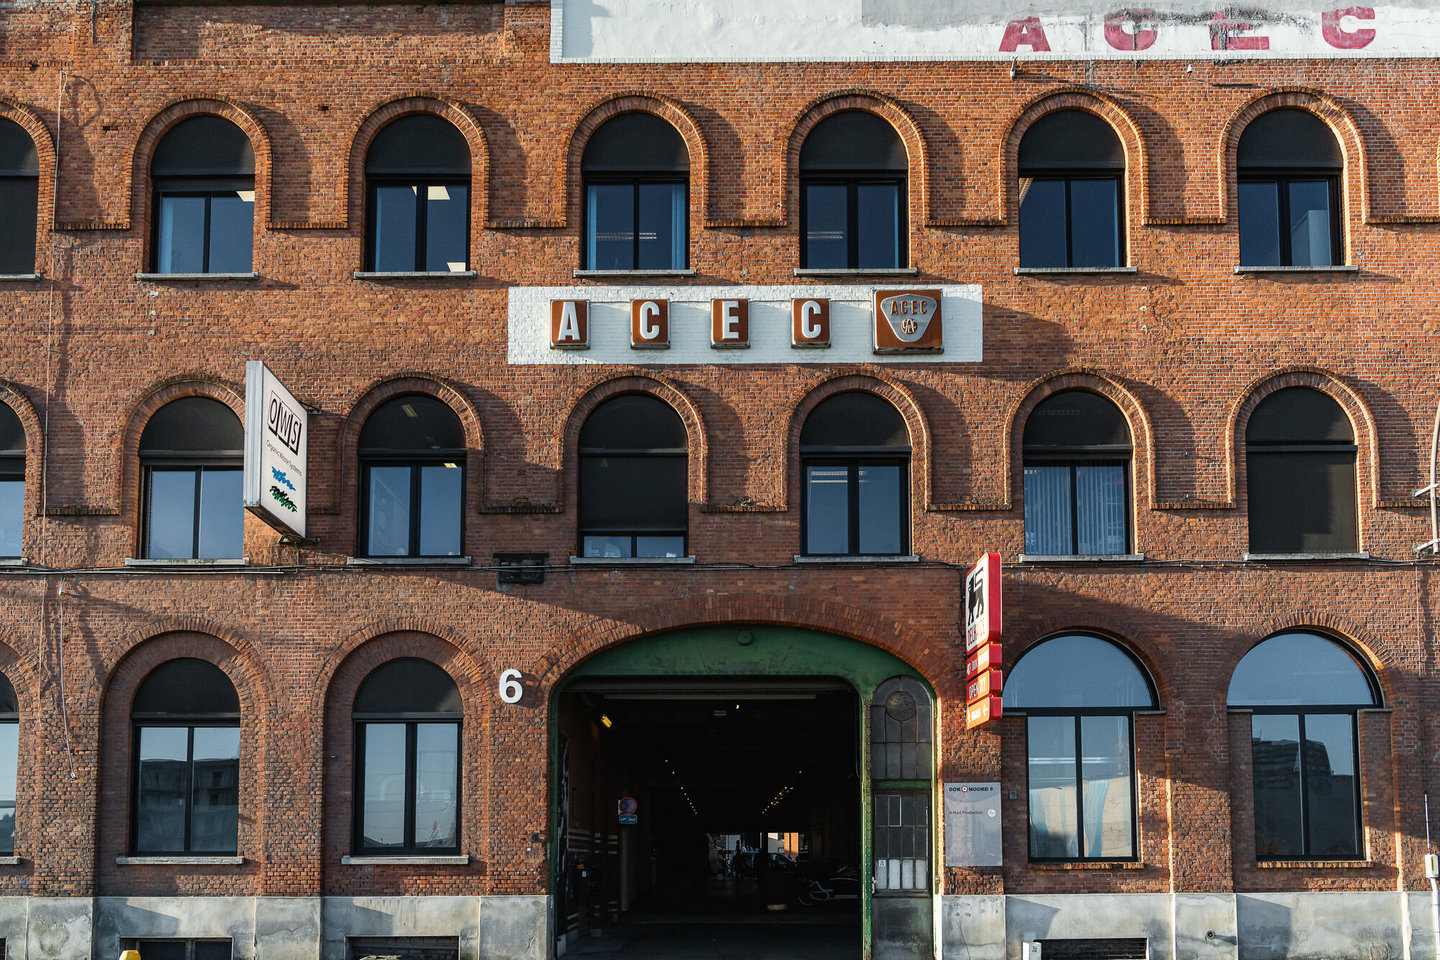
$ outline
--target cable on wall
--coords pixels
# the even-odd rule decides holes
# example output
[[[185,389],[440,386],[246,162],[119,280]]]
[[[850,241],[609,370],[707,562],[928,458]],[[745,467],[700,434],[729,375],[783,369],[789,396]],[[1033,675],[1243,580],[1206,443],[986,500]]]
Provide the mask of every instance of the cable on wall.
[[[76,771],[73,747],[68,717],[67,698],[64,676],[64,654],[63,650],[64,636],[64,605],[63,600],[65,585],[63,580],[58,584],[56,593],[57,609],[57,681],[60,699],[61,717],[69,769],[69,776],[72,781],[78,780],[78,775]]]

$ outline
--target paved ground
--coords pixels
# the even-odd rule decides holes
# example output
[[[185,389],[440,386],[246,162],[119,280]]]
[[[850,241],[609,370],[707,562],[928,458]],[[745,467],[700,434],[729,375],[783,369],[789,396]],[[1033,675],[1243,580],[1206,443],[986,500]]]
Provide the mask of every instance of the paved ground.
[[[861,929],[857,921],[840,921],[826,917],[752,917],[718,920],[714,917],[694,916],[632,921],[576,943],[567,950],[564,958],[611,958],[615,960],[859,960]]]

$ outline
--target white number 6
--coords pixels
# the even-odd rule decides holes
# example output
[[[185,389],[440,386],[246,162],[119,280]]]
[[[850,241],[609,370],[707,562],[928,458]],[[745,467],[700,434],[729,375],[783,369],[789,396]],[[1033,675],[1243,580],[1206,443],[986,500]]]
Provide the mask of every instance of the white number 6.
[[[524,695],[524,688],[520,681],[522,675],[520,671],[514,668],[505,670],[499,677],[498,694],[501,700],[508,704],[518,703]]]

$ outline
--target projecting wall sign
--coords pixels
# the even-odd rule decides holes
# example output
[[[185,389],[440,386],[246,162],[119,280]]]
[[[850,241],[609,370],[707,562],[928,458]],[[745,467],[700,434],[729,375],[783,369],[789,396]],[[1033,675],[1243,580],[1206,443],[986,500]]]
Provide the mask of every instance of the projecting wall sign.
[[[1323,0],[1262,0],[1241,4],[1207,0],[1155,0],[1131,5],[1093,0],[865,0],[795,0],[781,5],[768,0],[737,0],[700,7],[671,0],[628,0],[623,4],[597,4],[590,0],[551,0],[551,58],[553,62],[677,62],[905,60],[1170,59],[1425,57],[1440,55],[1440,7],[1431,0],[1394,0],[1381,6]]]
[[[932,287],[914,286],[622,287],[514,287],[508,293],[508,359],[511,364],[721,364],[977,362],[982,359],[982,303],[979,285]]]

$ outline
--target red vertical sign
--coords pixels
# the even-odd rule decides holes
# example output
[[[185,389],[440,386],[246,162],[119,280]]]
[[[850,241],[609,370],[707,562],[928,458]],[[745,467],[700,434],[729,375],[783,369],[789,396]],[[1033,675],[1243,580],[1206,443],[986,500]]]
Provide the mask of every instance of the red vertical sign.
[[[1001,604],[1000,555],[987,552],[966,576],[963,601],[965,611],[967,703],[966,714],[967,729],[972,729],[1001,716],[1001,693],[1004,675],[999,668],[1001,657],[999,642],[1002,626]]]

